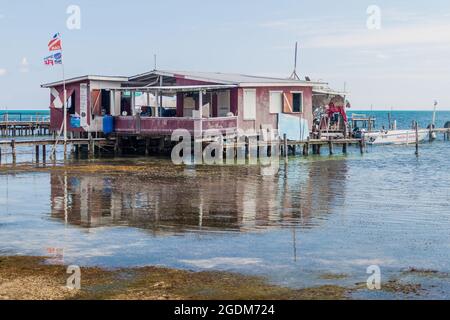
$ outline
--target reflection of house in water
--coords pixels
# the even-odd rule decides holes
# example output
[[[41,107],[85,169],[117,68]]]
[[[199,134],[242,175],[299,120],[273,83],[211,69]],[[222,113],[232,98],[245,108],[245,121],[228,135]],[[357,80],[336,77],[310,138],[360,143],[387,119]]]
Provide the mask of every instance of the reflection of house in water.
[[[67,174],[67,178],[60,174],[51,174],[52,217],[66,219],[68,223],[85,227],[95,227],[109,225],[127,225],[157,231],[168,231],[179,232],[202,229],[211,230],[233,230],[238,231],[284,225],[284,226],[299,225],[310,226],[315,224],[311,221],[318,216],[330,213],[336,202],[343,198],[346,169],[345,161],[322,161],[300,165],[288,166],[286,172],[282,167],[279,174],[274,176],[262,176],[260,167],[209,167],[205,169],[180,171],[176,177],[163,177],[164,173],[150,177],[133,174],[127,176],[75,174]]]

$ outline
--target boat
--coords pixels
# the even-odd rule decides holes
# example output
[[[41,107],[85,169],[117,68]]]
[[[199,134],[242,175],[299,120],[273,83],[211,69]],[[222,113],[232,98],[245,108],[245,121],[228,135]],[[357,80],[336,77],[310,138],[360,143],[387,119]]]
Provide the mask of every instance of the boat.
[[[353,137],[363,139],[368,145],[379,145],[394,144],[398,145],[403,144],[412,144],[416,143],[416,129],[404,129],[400,130],[396,129],[396,120],[391,125],[391,120],[389,125],[390,129],[385,131],[384,127],[380,130],[374,130],[376,119],[373,117],[360,114],[353,114],[351,120],[353,129]],[[426,140],[430,133],[430,129],[418,129],[418,139],[420,143]]]
[[[368,132],[362,134],[367,144],[373,145],[394,144],[411,144],[416,143],[416,130],[387,130],[389,131]],[[429,134],[429,130],[423,129],[418,129],[418,141],[421,142],[427,139]]]

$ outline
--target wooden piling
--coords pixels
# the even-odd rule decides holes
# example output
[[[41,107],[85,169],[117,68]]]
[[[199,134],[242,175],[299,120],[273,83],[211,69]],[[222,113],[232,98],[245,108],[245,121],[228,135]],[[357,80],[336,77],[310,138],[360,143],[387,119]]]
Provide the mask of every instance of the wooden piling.
[[[44,164],[46,161],[46,145],[43,145],[42,148],[42,160]]]
[[[13,163],[17,162],[16,161],[16,147],[15,140],[14,138],[11,142],[12,153]]]
[[[147,136],[145,139],[145,156],[147,156],[151,153],[149,151],[150,145],[150,140]]]
[[[159,145],[158,147],[159,153],[163,153],[165,146],[165,137],[161,137],[159,140]]]
[[[331,138],[330,138],[328,143],[329,145],[329,154],[332,155],[333,155],[333,144]]]
[[[416,120],[415,125],[415,144],[416,150],[415,152],[416,156],[419,156],[419,138],[418,127],[418,123]]]
[[[36,144],[35,149],[36,162],[39,162],[39,145],[37,145]]]
[[[248,137],[246,135],[245,140],[245,159],[249,160],[250,158],[250,142]]]
[[[342,150],[343,154],[347,154],[347,145],[348,147],[347,143],[344,143],[342,147]],[[347,134],[347,126],[345,126],[344,131],[344,139],[347,139],[348,135]]]
[[[92,140],[92,135],[89,136],[89,140],[88,151],[89,157],[94,157],[95,155],[95,146],[93,138]]]
[[[288,161],[288,149],[287,136],[285,133],[283,136],[283,145],[285,161]]]

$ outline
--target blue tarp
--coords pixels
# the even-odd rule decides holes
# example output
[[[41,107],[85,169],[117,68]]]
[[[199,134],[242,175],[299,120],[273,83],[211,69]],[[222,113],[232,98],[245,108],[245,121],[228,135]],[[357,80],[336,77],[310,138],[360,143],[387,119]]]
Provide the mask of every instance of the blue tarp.
[[[73,128],[80,128],[80,117],[75,115],[71,115],[70,118],[70,127]]]
[[[280,113],[278,117],[278,124],[279,134],[281,138],[286,133],[288,140],[299,141],[306,141],[309,136],[309,129],[308,120],[304,119],[284,113]]]

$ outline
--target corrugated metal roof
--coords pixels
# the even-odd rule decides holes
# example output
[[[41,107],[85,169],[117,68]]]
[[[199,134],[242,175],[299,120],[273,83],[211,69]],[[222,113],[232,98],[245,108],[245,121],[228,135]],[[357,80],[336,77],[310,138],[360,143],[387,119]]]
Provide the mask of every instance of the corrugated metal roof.
[[[302,80],[296,80],[285,78],[261,76],[231,73],[211,72],[185,71],[161,70],[154,70],[149,72],[130,77],[130,81],[153,75],[158,75],[174,77],[179,76],[187,79],[207,82],[223,84],[245,85],[246,84],[275,84],[273,83],[288,85],[309,85],[307,86],[326,84],[323,82],[317,82]]]
[[[329,87],[314,87],[313,90],[313,94],[319,94],[332,95],[336,95],[345,96],[350,94],[349,92],[345,91],[343,91],[335,90]]]
[[[92,80],[95,81],[107,81],[120,82],[124,82],[128,81],[128,77],[116,76],[108,76],[90,75],[86,75],[84,76],[67,79],[65,80],[66,84],[77,82]],[[40,85],[43,88],[48,88],[58,86],[63,84],[62,80],[54,82]]]

